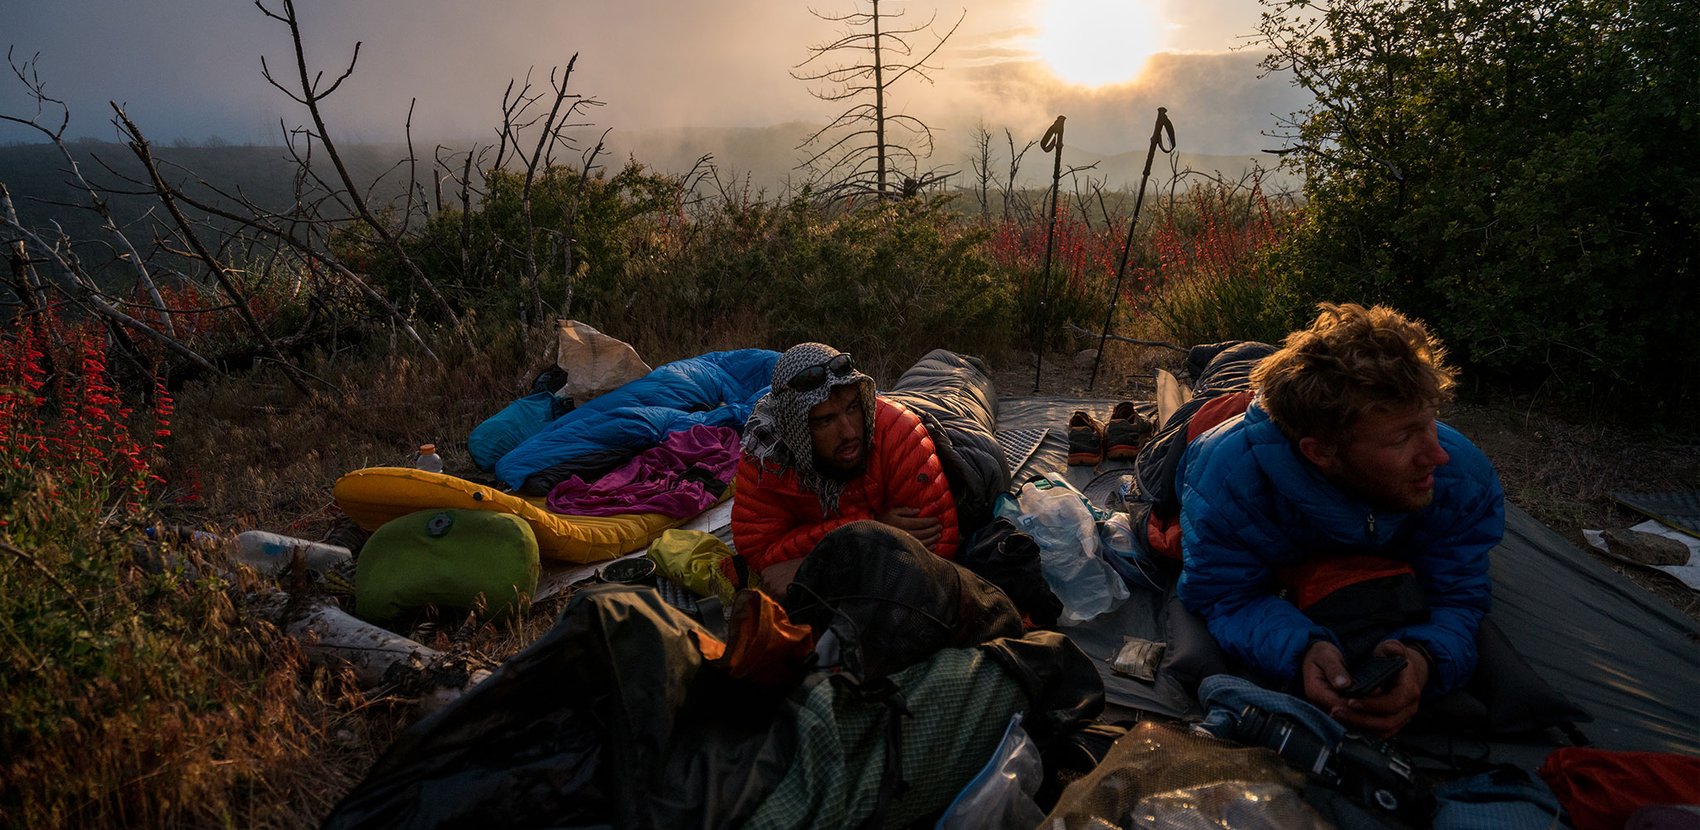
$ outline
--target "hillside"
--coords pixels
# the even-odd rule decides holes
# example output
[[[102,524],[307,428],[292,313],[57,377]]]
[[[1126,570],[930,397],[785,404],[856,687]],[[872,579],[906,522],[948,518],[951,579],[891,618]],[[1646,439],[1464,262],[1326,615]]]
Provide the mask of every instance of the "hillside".
[[[107,242],[98,215],[84,207],[89,199],[67,170],[65,158],[55,146],[43,143],[0,146],[0,181],[9,191],[23,226],[50,232],[54,225],[80,244],[80,254],[93,263],[105,257],[99,247]],[[249,199],[262,208],[280,210],[292,205],[296,167],[284,148],[275,146],[223,146],[219,147],[154,147],[154,151],[167,167],[167,179],[183,185],[187,192],[221,205],[231,202],[206,186]],[[89,183],[109,192],[113,211],[135,244],[143,246],[154,236],[147,227],[165,219],[156,199],[141,180],[143,167],[126,146],[114,143],[78,141],[68,146],[73,160]],[[353,178],[362,185],[373,184],[373,194],[384,201],[405,192],[406,168],[396,169],[397,160],[405,157],[404,147],[365,145],[348,148],[343,155]],[[327,164],[323,175],[334,175]]]
[[[789,192],[802,183],[797,145],[813,128],[799,121],[764,127],[611,130],[601,164],[614,169],[632,158],[659,172],[685,174],[704,155],[711,156],[722,185],[772,195]],[[222,202],[226,201],[196,181],[248,198],[264,208],[283,209],[292,203],[296,166],[282,146],[156,147],[155,153],[177,171],[174,180],[187,183],[189,191]],[[71,183],[60,151],[48,144],[0,145],[0,183],[8,187],[24,225],[45,230],[56,224],[71,238],[86,243],[105,241],[97,215],[74,206],[86,204],[86,194]],[[126,146],[112,143],[80,141],[69,146],[73,157],[91,184],[113,191],[112,209],[125,226],[144,221],[157,202],[132,180],[140,177],[140,166]],[[342,150],[356,184],[375,184],[372,193],[381,201],[401,196],[406,186],[405,147],[394,145],[353,145]],[[1209,155],[1178,152],[1172,156],[1160,154],[1152,170],[1152,187],[1165,187],[1175,172],[1190,169],[1234,181],[1255,165],[1272,169],[1274,157],[1254,155]],[[1064,166],[1084,170],[1080,175],[1114,189],[1137,187],[1146,152],[1143,148],[1110,155],[1065,147]],[[940,133],[941,145],[933,160],[939,169],[960,171],[951,184],[967,188],[971,174],[967,133]],[[1025,155],[1017,180],[1019,188],[1048,188],[1051,164],[1035,147]],[[1295,190],[1298,182],[1289,175],[1273,171],[1264,178],[1266,190]],[[994,146],[993,170],[1007,175],[1007,147]],[[431,167],[428,161],[420,165],[421,189],[432,198]],[[131,232],[138,245],[153,237],[150,231]],[[443,147],[469,147],[472,141],[444,141]],[[101,252],[90,247],[84,255],[98,261]],[[576,166],[580,158],[561,159]]]

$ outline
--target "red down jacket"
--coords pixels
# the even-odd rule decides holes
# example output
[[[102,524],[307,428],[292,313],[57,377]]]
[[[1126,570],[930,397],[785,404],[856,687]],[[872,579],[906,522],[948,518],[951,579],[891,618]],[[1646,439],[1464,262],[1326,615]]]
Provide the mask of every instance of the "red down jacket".
[[[916,507],[922,517],[938,518],[943,532],[932,551],[946,559],[954,558],[960,537],[954,500],[930,436],[920,418],[900,404],[878,396],[875,408],[875,422],[866,473],[844,487],[836,514],[823,518],[818,496],[802,489],[793,470],[769,471],[745,454],[737,471],[731,525],[736,549],[757,572],[776,563],[803,558],[827,532],[854,521],[874,519],[888,510],[900,507]]]

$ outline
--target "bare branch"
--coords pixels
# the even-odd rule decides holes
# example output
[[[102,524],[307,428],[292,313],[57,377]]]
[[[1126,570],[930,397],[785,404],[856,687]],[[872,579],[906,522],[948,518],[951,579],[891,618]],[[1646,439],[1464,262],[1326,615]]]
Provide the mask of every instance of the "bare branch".
[[[367,227],[372,230],[404,267],[416,283],[424,288],[453,327],[461,331],[460,318],[450,303],[407,252],[399,237],[377,218],[360,195],[346,166],[329,134],[319,103],[353,72],[354,63],[352,59],[343,74],[323,92],[317,91],[315,81],[310,79],[294,0],[281,0],[284,12],[281,17],[256,0],[256,5],[270,17],[284,22],[289,29],[295,56],[299,87],[304,94],[306,107],[314,125],[313,135],[322,145],[336,172],[354,212]],[[355,59],[360,47],[356,44]]]
[[[231,272],[213,253],[208,250],[178,206],[172,191],[165,183],[153,158],[150,145],[141,132],[116,103],[112,101],[111,106],[129,141],[129,145],[148,172],[164,207],[177,225],[182,237],[219,283],[228,298],[236,305],[239,316],[264,350],[285,368],[286,377],[305,395],[310,395],[311,391],[278,349],[270,336],[259,323],[242,292],[231,279]]]

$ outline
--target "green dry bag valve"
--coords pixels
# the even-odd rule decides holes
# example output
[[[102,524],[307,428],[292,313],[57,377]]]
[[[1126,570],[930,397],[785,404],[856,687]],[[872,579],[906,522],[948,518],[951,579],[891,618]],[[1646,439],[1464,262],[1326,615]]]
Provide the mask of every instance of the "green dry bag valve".
[[[429,521],[426,528],[428,535],[434,538],[438,538],[446,535],[454,524],[454,516],[449,512],[445,511],[435,514]]]

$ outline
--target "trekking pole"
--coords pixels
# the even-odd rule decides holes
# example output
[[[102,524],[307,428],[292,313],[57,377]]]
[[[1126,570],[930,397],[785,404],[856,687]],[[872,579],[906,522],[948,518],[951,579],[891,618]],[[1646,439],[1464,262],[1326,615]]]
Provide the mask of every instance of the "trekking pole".
[[[1034,392],[1039,392],[1042,364],[1044,327],[1048,320],[1048,288],[1050,280],[1062,169],[1063,136],[1065,117],[1059,115],[1042,137],[1040,145],[1042,151],[1055,153],[1050,209],[1045,252],[1039,312],[1035,325],[1035,346],[1036,362]]]
[[[1104,348],[1122,286],[1147,183],[1156,151],[1160,148],[1167,154],[1175,150],[1175,136],[1172,123],[1167,116],[1165,107],[1159,107],[1144,167],[1133,214],[1118,267],[1115,285],[1097,349],[1088,386],[1089,391],[1094,387]],[[1165,133],[1167,137],[1167,146],[1162,146]]]

